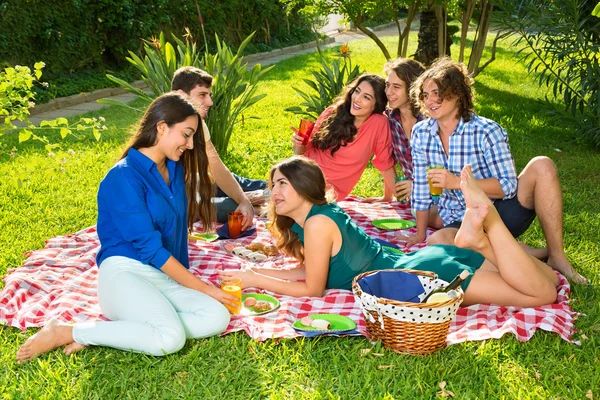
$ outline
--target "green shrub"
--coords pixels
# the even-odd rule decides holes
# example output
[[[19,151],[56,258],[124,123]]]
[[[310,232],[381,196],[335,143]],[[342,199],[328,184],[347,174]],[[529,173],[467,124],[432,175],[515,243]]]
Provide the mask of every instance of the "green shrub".
[[[216,36],[216,53],[205,52],[203,57],[189,35],[185,42],[173,35],[174,45],[167,41],[162,32],[158,41],[145,43],[143,53],[140,57],[131,51],[127,60],[141,72],[143,81],[147,84],[152,94],[147,93],[112,75],[106,75],[109,79],[120,85],[126,90],[149,102],[154,98],[170,90],[171,81],[175,71],[182,66],[195,66],[205,70],[214,77],[213,92],[213,106],[206,121],[211,133],[211,140],[220,154],[226,153],[234,124],[247,108],[264,98],[265,94],[255,95],[259,80],[273,67],[263,68],[258,64],[248,71],[241,54],[253,35],[248,36],[240,45],[235,55],[223,40]],[[101,103],[128,106],[121,102],[105,98]]]
[[[304,82],[312,89],[312,93],[305,92],[293,86],[293,89],[305,100],[298,106],[284,108],[287,111],[306,116],[314,120],[341,94],[345,86],[358,77],[361,73],[358,65],[353,66],[348,55],[348,49],[346,45],[342,45],[342,56],[331,62],[324,57],[321,58],[321,70],[312,72],[315,80],[304,79]]]
[[[304,17],[293,12],[288,16],[278,0],[231,0],[218,2],[208,0],[2,0],[0,7],[0,67],[18,64],[31,65],[41,59],[47,64],[46,71],[52,74],[67,73],[83,69],[106,68],[114,70],[127,65],[126,58],[129,50],[140,51],[143,46],[143,40],[163,32],[183,35],[187,27],[195,37],[203,37],[199,16],[199,10],[209,43],[201,43],[211,51],[216,51],[216,42],[213,38],[216,33],[232,48],[237,48],[251,32],[256,31],[252,45],[246,44],[246,51],[266,51],[274,48],[312,40],[310,28]]]

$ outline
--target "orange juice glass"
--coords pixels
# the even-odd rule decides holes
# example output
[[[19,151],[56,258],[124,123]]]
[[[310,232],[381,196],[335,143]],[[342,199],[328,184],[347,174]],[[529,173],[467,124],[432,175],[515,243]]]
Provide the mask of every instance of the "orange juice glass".
[[[229,278],[221,281],[220,285],[222,290],[227,293],[232,295],[238,299],[238,305],[235,307],[229,306],[231,305],[226,304],[226,308],[228,309],[231,314],[235,315],[240,313],[241,309],[242,287],[242,283],[240,278]]]
[[[428,177],[428,182],[430,190],[430,194],[433,196],[439,196],[443,193],[443,188],[439,187],[434,187],[431,179],[429,178]],[[434,170],[439,169],[445,169],[444,166],[440,165],[434,165],[436,164],[426,167],[426,171]]]
[[[236,238],[240,236],[242,231],[242,227],[243,213],[235,211],[228,214],[228,220],[229,238]]]
[[[298,132],[303,138],[303,140],[302,145],[306,145],[308,142],[310,135],[308,131],[309,127],[310,126],[312,122],[309,120],[305,119],[301,119],[299,128]]]

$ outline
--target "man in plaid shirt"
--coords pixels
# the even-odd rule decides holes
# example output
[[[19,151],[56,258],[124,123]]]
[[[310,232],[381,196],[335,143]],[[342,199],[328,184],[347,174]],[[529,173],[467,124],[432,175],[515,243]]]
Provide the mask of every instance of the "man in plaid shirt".
[[[422,109],[431,117],[415,125],[411,142],[413,162],[413,172],[412,205],[416,212],[417,234],[407,237],[407,244],[411,245],[425,240],[430,209],[434,203],[430,194],[428,179],[432,181],[432,186],[444,188],[438,200],[438,208],[444,227],[430,236],[428,244],[454,244],[454,239],[462,221],[466,207],[464,198],[460,190],[460,172],[466,164],[471,164],[474,175],[479,185],[493,201],[502,219],[515,238],[526,231],[537,215],[546,238],[548,248],[540,249],[526,248],[530,254],[539,258],[546,258],[549,265],[577,283],[587,283],[586,278],[576,272],[567,259],[563,249],[562,226],[562,192],[555,163],[547,157],[537,157],[531,160],[518,177],[508,142],[507,132],[497,123],[474,114],[472,82],[464,65],[442,57],[416,80],[411,90],[412,97],[418,100]],[[426,171],[427,166],[439,165],[445,168]]]

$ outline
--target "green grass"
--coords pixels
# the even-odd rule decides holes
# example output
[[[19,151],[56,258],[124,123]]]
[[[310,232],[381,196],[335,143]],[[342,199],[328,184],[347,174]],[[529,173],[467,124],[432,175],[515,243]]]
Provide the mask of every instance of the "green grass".
[[[578,270],[592,279],[594,286],[573,288],[573,308],[583,313],[576,325],[583,346],[570,345],[555,334],[538,331],[528,343],[520,343],[510,334],[500,339],[454,345],[427,358],[398,355],[372,345],[364,338],[331,338],[272,340],[257,344],[242,332],[218,338],[188,341],[182,352],[161,359],[104,348],[91,348],[68,358],[57,351],[22,366],[14,363],[14,353],[33,331],[21,332],[14,328],[0,327],[0,392],[3,398],[161,398],[384,399],[435,398],[442,380],[457,398],[583,399],[589,390],[600,396],[600,318],[598,280],[600,256],[600,158],[598,151],[578,141],[572,129],[553,125],[539,102],[547,93],[534,85],[514,56],[509,42],[503,42],[497,58],[476,80],[477,108],[481,115],[496,120],[507,129],[518,169],[523,168],[531,157],[545,154],[557,162],[565,196],[565,245],[568,256]],[[40,145],[20,145],[16,158],[0,158],[0,275],[22,264],[25,252],[44,247],[44,241],[52,236],[68,234],[96,223],[95,193],[99,182],[117,158],[138,115],[121,109],[109,108],[93,115],[104,115],[110,128],[99,143],[86,137],[67,139],[62,150],[74,149],[75,155],[66,155],[65,172],[60,172],[62,153],[50,159]],[[300,101],[291,86],[303,87],[302,78],[310,77],[310,71],[320,65],[314,53],[279,62],[260,89],[269,95],[247,112],[245,122],[237,125],[229,154],[223,158],[233,171],[249,177],[264,177],[273,163],[291,154],[290,126],[298,124],[299,117],[281,110]],[[376,46],[367,40],[350,44],[353,60],[370,72],[381,73],[384,60]],[[382,182],[376,170],[369,168],[353,193],[366,196],[381,194]],[[545,244],[538,223],[522,239],[534,247]],[[12,183],[19,175],[27,179],[20,189]],[[363,358],[360,349],[374,349]],[[393,40],[385,39],[386,44],[393,46]]]

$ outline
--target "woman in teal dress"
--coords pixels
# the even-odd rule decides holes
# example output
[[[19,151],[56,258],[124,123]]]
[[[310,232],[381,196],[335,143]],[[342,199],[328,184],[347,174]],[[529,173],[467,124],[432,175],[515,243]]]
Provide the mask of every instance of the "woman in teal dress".
[[[469,165],[461,173],[461,189],[467,200],[467,213],[454,245],[433,245],[408,254],[399,254],[382,247],[363,232],[340,207],[330,202],[323,174],[317,164],[303,157],[292,157],[273,167],[270,172],[271,198],[269,206],[269,217],[272,223],[271,228],[279,249],[303,263],[300,267],[289,270],[280,270],[261,268],[243,271],[221,271],[221,277],[236,276],[241,278],[243,287],[256,287],[291,296],[322,296],[326,288],[350,289],[353,278],[366,271],[397,268],[433,271],[442,279],[448,282],[464,269],[472,273],[462,284],[465,294],[463,305],[486,303],[511,306],[533,307],[552,303],[556,300],[558,277],[547,265],[526,254],[506,228],[487,197],[474,180]]]

